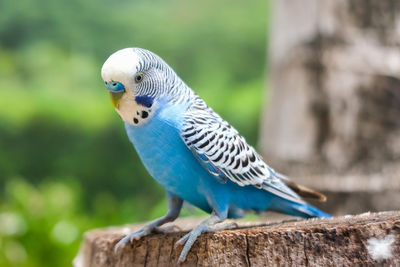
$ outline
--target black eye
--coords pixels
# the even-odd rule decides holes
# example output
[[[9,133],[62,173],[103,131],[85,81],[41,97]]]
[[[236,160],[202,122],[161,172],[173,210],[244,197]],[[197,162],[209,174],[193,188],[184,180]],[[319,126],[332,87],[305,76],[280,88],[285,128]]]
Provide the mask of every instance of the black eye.
[[[140,73],[136,74],[135,78],[135,82],[138,83],[142,81],[143,79],[143,73]]]

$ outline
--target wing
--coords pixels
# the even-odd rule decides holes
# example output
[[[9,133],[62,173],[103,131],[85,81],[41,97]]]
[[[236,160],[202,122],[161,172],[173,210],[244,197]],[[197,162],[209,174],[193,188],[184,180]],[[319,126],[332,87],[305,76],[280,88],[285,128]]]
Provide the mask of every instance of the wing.
[[[184,115],[184,122],[181,137],[185,143],[205,169],[218,180],[223,183],[229,179],[241,186],[252,185],[270,192],[286,199],[300,203],[304,203],[304,201],[282,181],[277,173],[265,163],[261,157],[245,140],[237,131],[210,108],[205,103],[202,99],[196,96],[195,102],[190,107]]]

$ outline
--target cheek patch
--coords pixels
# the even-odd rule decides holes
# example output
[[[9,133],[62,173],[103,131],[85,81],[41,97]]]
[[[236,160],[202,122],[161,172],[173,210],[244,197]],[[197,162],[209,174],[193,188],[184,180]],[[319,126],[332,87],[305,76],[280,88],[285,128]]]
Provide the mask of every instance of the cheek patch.
[[[155,99],[149,96],[144,95],[142,96],[137,96],[135,97],[135,101],[140,105],[145,106],[143,107],[150,108],[153,104],[154,100]]]

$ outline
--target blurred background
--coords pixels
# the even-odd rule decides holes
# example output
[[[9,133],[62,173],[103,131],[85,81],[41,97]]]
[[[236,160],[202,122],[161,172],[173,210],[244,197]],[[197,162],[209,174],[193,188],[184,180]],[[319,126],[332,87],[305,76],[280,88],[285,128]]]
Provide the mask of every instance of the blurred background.
[[[257,144],[260,115],[264,94],[264,71],[266,67],[267,35],[269,7],[267,1],[257,0],[247,3],[236,0],[210,1],[135,1],[23,0],[19,1],[1,0],[0,5],[0,266],[69,266],[78,250],[84,231],[94,228],[149,220],[163,215],[166,210],[164,191],[146,172],[126,136],[122,122],[114,110],[100,75],[100,68],[107,57],[120,48],[136,46],[152,50],[166,60],[187,83],[212,107],[240,131],[253,146]],[[193,214],[193,211],[184,211],[183,215]]]

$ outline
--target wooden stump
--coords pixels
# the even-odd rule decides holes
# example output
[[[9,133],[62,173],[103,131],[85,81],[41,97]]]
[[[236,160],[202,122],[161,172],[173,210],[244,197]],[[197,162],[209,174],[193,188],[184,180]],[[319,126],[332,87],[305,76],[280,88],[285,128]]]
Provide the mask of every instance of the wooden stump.
[[[369,213],[353,216],[336,217],[331,219],[316,219],[268,223],[252,222],[250,226],[239,222],[239,229],[204,234],[199,237],[188,256],[186,262],[181,266],[361,266],[383,265],[388,266],[400,266],[400,210],[391,212]],[[182,248],[173,248],[175,243],[185,232],[174,232],[168,235],[158,234],[146,237],[120,249],[116,255],[113,251],[114,245],[128,232],[141,226],[136,225],[128,228],[121,227],[93,230],[86,233],[79,253],[74,261],[74,267],[111,266],[175,266],[180,252]],[[180,226],[191,226],[197,224],[199,220],[180,219],[176,223]]]

